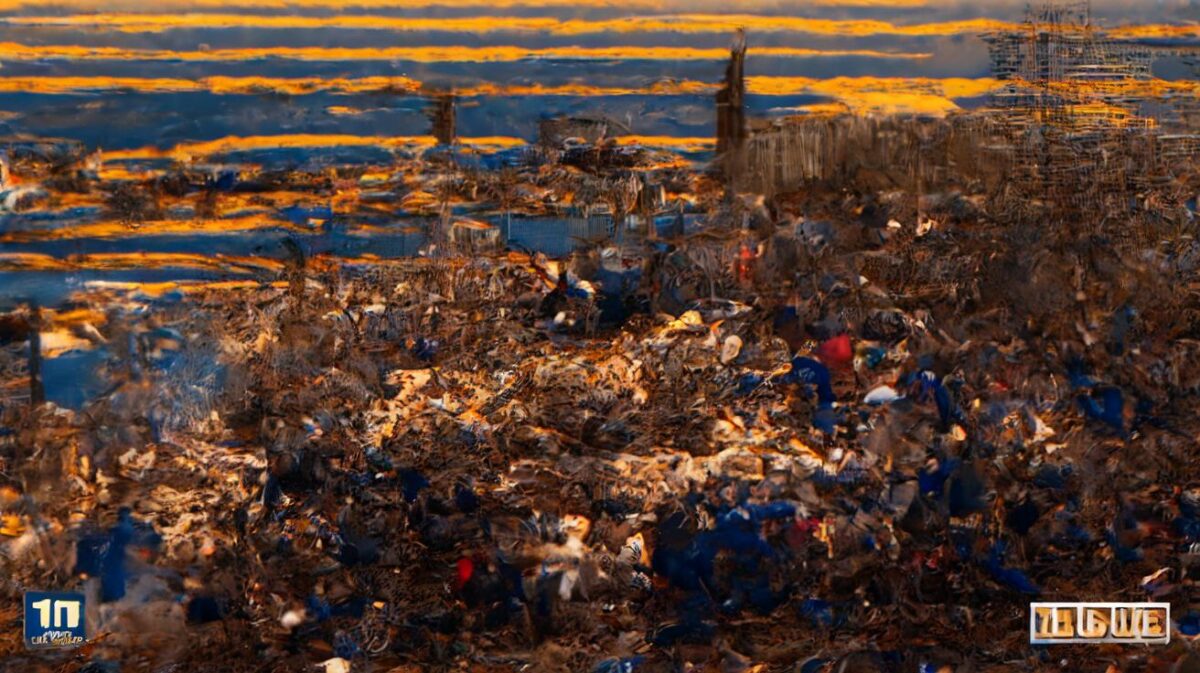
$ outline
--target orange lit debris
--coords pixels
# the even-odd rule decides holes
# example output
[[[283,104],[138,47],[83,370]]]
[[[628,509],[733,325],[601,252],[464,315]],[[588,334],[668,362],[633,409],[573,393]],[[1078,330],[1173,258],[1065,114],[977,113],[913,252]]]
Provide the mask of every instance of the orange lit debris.
[[[354,147],[409,148],[432,147],[437,143],[433,136],[360,136],[344,134],[314,135],[310,134],[280,135],[268,136],[229,136],[215,140],[185,143],[166,149],[151,147],[132,150],[119,150],[104,153],[105,161],[168,158],[185,160],[217,154],[268,149]],[[522,146],[526,142],[519,138],[500,136],[488,137],[460,138],[461,143],[484,148],[508,148]]]
[[[131,236],[227,233],[273,227],[301,229],[284,220],[278,220],[267,214],[257,214],[235,218],[217,219],[160,220],[144,222],[135,227],[120,222],[103,221],[49,229],[10,231],[0,235],[0,241],[11,242],[34,240],[81,238],[117,238]]]
[[[42,271],[57,271],[87,269],[105,270],[163,268],[168,267],[225,270],[245,273],[266,271],[277,272],[284,268],[283,263],[276,260],[258,257],[196,254],[190,253],[160,253],[139,252],[135,253],[98,253],[83,255],[74,255],[63,258],[37,253],[0,253],[0,269],[7,270]]]

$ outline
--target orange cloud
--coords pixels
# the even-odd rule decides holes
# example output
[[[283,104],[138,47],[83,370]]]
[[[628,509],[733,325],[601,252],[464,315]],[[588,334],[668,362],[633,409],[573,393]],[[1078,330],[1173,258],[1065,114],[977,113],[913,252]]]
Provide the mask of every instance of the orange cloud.
[[[955,99],[981,97],[1009,83],[990,78],[835,77],[827,78],[748,76],[747,87],[749,93],[766,96],[817,95],[834,99],[839,108],[859,112],[902,112],[937,113],[957,110]],[[423,83],[409,78],[370,77],[357,79],[329,78],[210,77],[197,80],[145,78],[75,77],[0,77],[0,92],[69,93],[79,91],[126,89],[156,93],[184,91],[209,91],[219,94],[250,94],[272,92],[300,95],[321,91],[346,94],[375,93],[421,94]],[[459,96],[558,96],[603,97],[634,95],[712,95],[719,84],[692,80],[666,80],[641,87],[615,87],[573,83],[554,85],[485,83],[454,89]],[[1166,81],[1157,79],[1090,83],[1086,93],[1097,95],[1164,96],[1200,96],[1200,82],[1189,80]],[[427,146],[433,143],[432,137],[362,138],[353,144],[376,144],[382,146]],[[332,136],[318,136],[319,142],[304,136],[271,136],[269,142],[283,142],[294,148],[313,142],[322,147],[343,142]],[[474,139],[475,144],[510,146],[519,139]],[[331,106],[330,113],[347,114],[355,111],[345,106]],[[152,150],[136,150],[143,155]]]
[[[532,59],[631,60],[722,60],[728,58],[729,49],[656,46],[581,47],[577,46],[530,48],[515,46],[491,46],[485,47],[439,46],[373,48],[325,47],[276,47],[182,51],[72,45],[26,45],[0,42],[0,59],[17,60],[64,59],[77,60],[173,60],[198,62],[209,61],[240,61],[274,58],[314,61],[369,60],[401,60],[430,63],[445,62],[508,62]],[[931,57],[928,53],[887,52],[867,49],[829,50],[788,47],[761,47],[754,50],[755,56],[798,57],[841,56],[861,56],[881,58],[920,59]]]
[[[1118,27],[1107,31],[1111,36],[1121,39],[1172,38],[1200,38],[1200,24],[1176,25],[1150,24],[1146,25],[1131,25]]]
[[[724,8],[727,3],[722,0],[157,0],[153,6],[160,11],[171,9],[183,11],[229,9],[233,8],[262,9],[332,9],[339,10],[352,7],[363,9],[418,9],[434,7],[521,8],[590,7],[661,12],[707,6],[716,9]],[[35,8],[58,9],[62,8],[92,12],[126,10],[137,11],[146,9],[145,0],[0,0],[0,12],[30,11]],[[920,7],[928,4],[928,0],[805,0],[804,4],[810,6],[849,7]],[[779,0],[738,0],[741,8],[779,7]]]
[[[543,33],[564,36],[606,33],[674,32],[679,33],[727,33],[738,26],[754,32],[794,32],[849,37],[881,35],[918,36],[958,35],[1023,29],[1021,24],[986,18],[951,21],[904,24],[872,19],[850,20],[744,14],[683,13],[594,20],[515,16],[419,17],[353,15],[312,16],[298,15],[260,15],[240,13],[191,13],[166,14],[132,13],[94,13],[57,16],[13,16],[0,18],[2,22],[14,25],[49,26],[80,26],[142,33],[184,28],[348,29],[417,32],[435,31],[476,33],[509,32]],[[1122,39],[1200,37],[1200,24],[1146,24],[1119,26],[1106,30],[1111,36]]]
[[[176,78],[96,77],[65,76],[61,77],[16,76],[0,78],[0,92],[15,92],[53,94],[114,90],[130,90],[148,93],[165,93],[206,91],[217,94],[243,94],[274,93],[302,95],[325,91],[342,94],[375,93],[420,94],[424,87],[420,81],[404,77],[328,78],[221,77],[206,77],[193,80]],[[454,89],[459,96],[600,96],[678,94],[708,94],[716,90],[717,84],[688,80],[669,80],[643,87],[599,87],[580,83],[516,85],[485,83]]]
[[[880,20],[842,20],[744,14],[689,14],[654,16],[635,16],[601,20],[560,19],[553,17],[406,17],[347,15],[321,16],[184,13],[180,14],[85,14],[62,16],[19,16],[3,18],[4,22],[17,25],[101,27],[127,32],[157,32],[171,29],[186,28],[368,29],[413,32],[436,31],[478,33],[503,32],[533,32],[567,36],[604,33],[674,32],[679,33],[726,33],[740,26],[755,32],[798,32],[837,36],[903,35],[908,36],[956,35],[1015,29],[1015,24],[984,18],[959,21],[902,25]]]
[[[688,80],[669,80],[655,83],[645,87],[623,87],[597,86],[578,83],[570,83],[558,85],[545,85],[539,84],[519,85],[487,83],[454,89],[456,94],[464,97],[479,96],[612,96],[635,95],[704,95],[713,93],[719,88],[719,84]]]
[[[248,77],[207,77],[198,79],[119,77],[98,76],[93,77],[64,76],[60,77],[0,77],[0,92],[58,94],[88,91],[119,90],[125,89],[150,93],[162,93],[207,91],[219,94],[253,94],[267,92],[301,95],[321,91],[336,91],[342,93],[388,92],[415,93],[420,89],[420,82],[406,77],[371,77],[354,79],[334,78],[278,78],[254,76]]]
[[[762,77],[752,76],[747,78],[747,87],[750,92],[765,95],[781,95],[814,94],[836,97],[845,97],[867,92],[896,93],[929,93],[952,98],[972,97],[986,94],[1002,84],[999,80],[988,78],[929,78],[841,77],[822,79],[799,77]]]

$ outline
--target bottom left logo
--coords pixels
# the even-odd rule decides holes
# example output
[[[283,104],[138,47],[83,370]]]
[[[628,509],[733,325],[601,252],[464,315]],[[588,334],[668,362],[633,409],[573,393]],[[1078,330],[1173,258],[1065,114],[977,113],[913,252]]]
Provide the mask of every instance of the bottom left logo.
[[[62,592],[30,592],[24,594],[24,633],[26,646],[34,649],[75,647],[87,642],[86,627],[85,598],[82,593]]]

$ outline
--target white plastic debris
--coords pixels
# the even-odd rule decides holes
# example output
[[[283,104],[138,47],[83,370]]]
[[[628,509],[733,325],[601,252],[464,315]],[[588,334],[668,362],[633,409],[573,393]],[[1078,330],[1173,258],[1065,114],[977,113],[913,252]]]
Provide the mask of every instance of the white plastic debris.
[[[872,390],[864,397],[864,403],[874,405],[886,404],[902,397],[896,390],[889,386],[883,385]]]
[[[937,222],[935,220],[928,218],[923,218],[918,223],[916,231],[916,236],[921,237],[927,234],[937,226]]]
[[[290,630],[298,626],[304,622],[306,618],[306,611],[303,609],[295,609],[287,611],[280,620],[283,627]]]
[[[324,673],[350,673],[351,666],[348,660],[339,657],[335,657],[318,664],[323,667]]]
[[[1037,444],[1044,442],[1055,436],[1056,433],[1054,429],[1046,424],[1040,417],[1031,411],[1027,411],[1027,421],[1032,425],[1033,435],[1029,443]]]
[[[1152,574],[1144,576],[1141,580],[1141,586],[1148,590],[1160,582],[1169,580],[1171,577],[1172,569],[1165,567],[1159,569]]]
[[[561,577],[558,592],[559,598],[564,601],[570,601],[574,588],[579,580],[579,571],[573,568],[565,571]]]
[[[725,339],[721,349],[720,360],[721,363],[727,365],[734,361],[738,356],[743,346],[743,341],[738,335],[730,335]]]

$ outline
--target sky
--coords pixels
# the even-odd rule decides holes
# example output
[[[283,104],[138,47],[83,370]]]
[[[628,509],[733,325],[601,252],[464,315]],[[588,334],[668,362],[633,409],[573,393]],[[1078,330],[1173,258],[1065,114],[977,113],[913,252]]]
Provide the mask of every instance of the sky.
[[[991,87],[986,46],[978,35],[1020,21],[1026,3],[1003,0],[791,0],[232,0],[145,0],[32,2],[0,0],[0,134],[70,138],[109,152],[184,147],[223,139],[266,136],[415,137],[429,134],[422,91],[455,89],[461,97],[458,133],[466,139],[535,139],[538,119],[561,114],[607,114],[628,124],[635,135],[688,140],[712,136],[712,99],[735,28],[747,29],[750,106],[754,114],[783,115],[835,108],[866,112],[941,113],[978,104]],[[1200,0],[1096,0],[1091,7],[1095,22],[1129,38],[1184,45],[1200,42]],[[1171,80],[1195,77],[1182,63],[1169,59],[1155,72]]]

